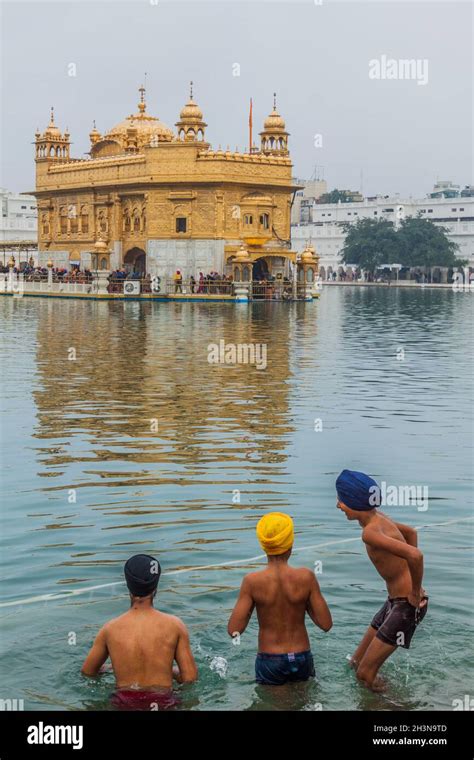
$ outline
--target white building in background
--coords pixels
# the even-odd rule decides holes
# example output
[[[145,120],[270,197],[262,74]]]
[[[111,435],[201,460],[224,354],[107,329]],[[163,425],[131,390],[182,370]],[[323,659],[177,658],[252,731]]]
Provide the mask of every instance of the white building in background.
[[[0,241],[30,241],[37,244],[37,210],[36,199],[32,196],[10,192],[0,187],[1,210],[0,227]]]
[[[325,180],[316,178],[309,180],[301,180],[294,177],[294,184],[302,186],[295,194],[292,204],[291,211],[291,224],[298,224],[301,219],[305,217],[306,213],[303,209],[310,203],[327,192],[327,184]]]
[[[362,218],[379,219],[386,219],[396,226],[405,218],[419,215],[447,228],[447,237],[458,245],[457,257],[468,260],[470,267],[474,267],[474,192],[470,195],[437,198],[429,197],[419,200],[408,198],[381,196],[366,198],[361,202],[330,204],[318,204],[314,198],[309,209],[305,211],[297,224],[292,225],[292,247],[298,250],[303,249],[310,239],[320,257],[320,269],[323,277],[341,270],[341,254],[346,234],[342,225],[346,223],[353,223]],[[467,193],[468,188],[462,192]],[[386,262],[390,264],[399,262]]]

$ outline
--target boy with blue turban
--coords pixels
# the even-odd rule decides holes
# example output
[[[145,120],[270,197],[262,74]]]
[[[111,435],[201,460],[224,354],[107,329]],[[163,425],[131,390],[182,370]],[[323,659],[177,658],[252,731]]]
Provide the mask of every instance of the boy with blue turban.
[[[423,569],[423,555],[417,546],[417,531],[409,526],[396,522],[376,509],[381,503],[380,486],[366,474],[357,471],[343,470],[336,481],[337,506],[346,516],[347,520],[357,520],[362,528],[362,537],[369,557],[379,574],[386,582],[388,598],[374,618],[351,659],[351,665],[355,668],[359,681],[375,691],[382,690],[383,684],[377,673],[383,663],[399,646],[408,649],[415,630],[427,612],[428,600],[422,587]]]
[[[267,567],[263,570],[246,575],[243,580],[239,596],[228,623],[228,634],[233,637],[239,636],[246,628],[256,607],[259,626],[258,651],[255,666],[256,681],[261,684],[276,686],[290,682],[305,681],[315,675],[313,660],[305,620],[306,613],[319,628],[327,632],[332,626],[331,615],[314,573],[306,568],[293,568],[287,563],[291,554],[294,538],[293,520],[287,514],[274,512],[263,516],[257,526],[257,537],[267,556]]]

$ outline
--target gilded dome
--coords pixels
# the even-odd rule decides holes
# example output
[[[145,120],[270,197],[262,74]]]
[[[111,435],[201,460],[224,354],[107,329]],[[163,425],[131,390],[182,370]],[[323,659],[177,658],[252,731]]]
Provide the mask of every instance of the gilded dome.
[[[120,144],[123,149],[127,146],[127,133],[130,128],[136,130],[138,147],[144,147],[155,141],[166,142],[173,140],[174,136],[172,130],[159,119],[146,113],[146,105],[144,96],[145,92],[145,88],[143,86],[139,89],[141,97],[138,107],[138,113],[132,114],[116,125],[103,135],[103,140],[114,141]]]
[[[285,130],[286,125],[284,120],[274,107],[272,111],[267,118],[264,123],[264,130]]]
[[[185,120],[202,121],[203,117],[202,111],[198,105],[194,101],[191,95],[190,99],[183,108],[180,113],[180,120]]]
[[[173,132],[162,122],[158,118],[150,116],[146,114],[138,113],[140,114],[130,115],[106,133],[103,137],[120,142],[125,141],[127,136],[127,130],[133,128],[137,130],[138,142],[140,146],[147,145],[154,137],[161,141],[171,141],[173,138]]]
[[[45,131],[44,135],[53,138],[61,138],[61,133],[59,129],[54,122],[54,109],[52,106],[51,113],[50,122]]]
[[[264,130],[267,131],[284,131],[286,126],[284,120],[278,112],[276,106],[276,93],[274,93],[274,98],[273,111],[269,115],[264,123]]]

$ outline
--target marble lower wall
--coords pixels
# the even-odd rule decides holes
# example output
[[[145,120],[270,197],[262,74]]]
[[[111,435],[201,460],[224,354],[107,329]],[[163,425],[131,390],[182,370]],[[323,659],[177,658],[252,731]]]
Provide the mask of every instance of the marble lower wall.
[[[212,271],[224,273],[224,240],[190,240],[149,240],[147,247],[147,272],[152,275],[156,275],[164,278],[171,279],[178,268],[186,279],[193,274],[197,280],[200,272],[206,274]]]

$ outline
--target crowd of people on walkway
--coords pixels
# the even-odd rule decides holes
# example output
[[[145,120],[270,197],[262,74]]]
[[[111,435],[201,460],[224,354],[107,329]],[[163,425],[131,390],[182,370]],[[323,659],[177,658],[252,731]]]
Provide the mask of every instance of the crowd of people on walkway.
[[[215,271],[205,274],[199,271],[198,280],[191,274],[186,284],[182,271],[177,269],[173,277],[174,293],[208,294],[232,294],[232,289],[233,279],[231,275],[221,274]]]
[[[70,270],[65,267],[54,267],[51,269],[53,282],[76,283],[91,283],[93,278],[92,272],[86,267],[83,271],[77,266],[73,266]],[[5,265],[0,265],[0,273],[7,274],[12,271],[14,275],[18,275],[22,274],[25,282],[38,282],[48,279],[49,268],[45,266],[36,266],[31,263],[27,263],[11,268]]]

